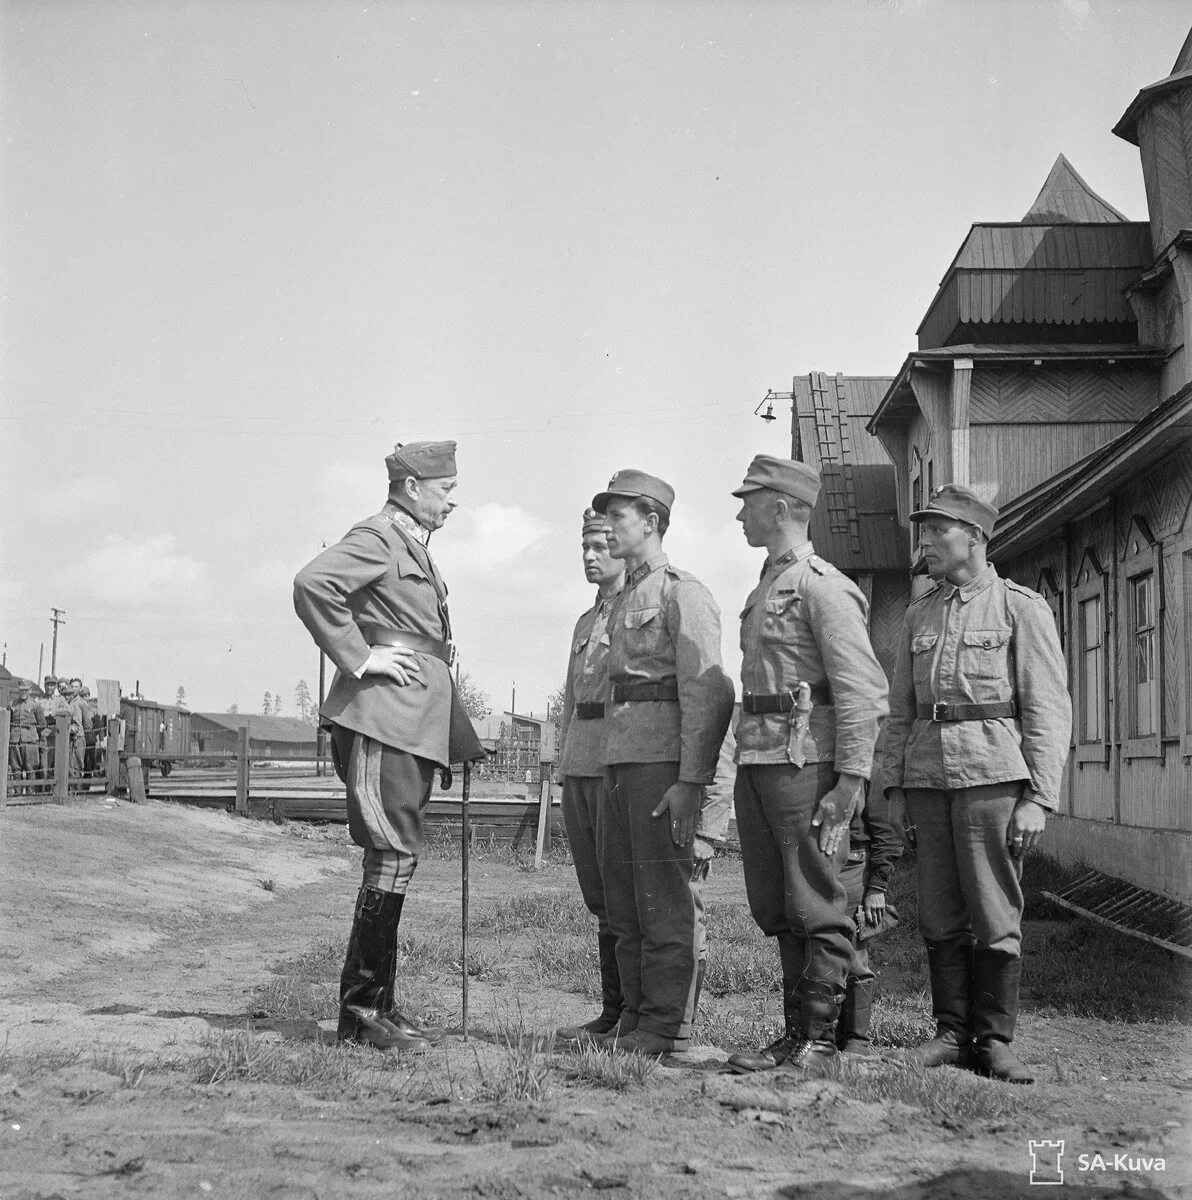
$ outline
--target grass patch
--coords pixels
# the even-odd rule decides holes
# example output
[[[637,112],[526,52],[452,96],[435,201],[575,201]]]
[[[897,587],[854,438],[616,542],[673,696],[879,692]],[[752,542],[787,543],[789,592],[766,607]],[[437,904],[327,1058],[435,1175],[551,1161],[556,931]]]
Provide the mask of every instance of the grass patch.
[[[492,932],[498,934],[519,934],[528,929],[547,929],[553,935],[559,933],[593,934],[595,930],[595,919],[576,892],[538,891],[479,905],[472,921],[472,928],[478,932]]]
[[[592,1087],[620,1092],[625,1092],[641,1087],[651,1080],[657,1069],[658,1060],[647,1055],[610,1053],[606,1050],[589,1044],[585,1048],[565,1053],[557,1059],[558,1069],[566,1079]]]
[[[970,1072],[946,1067],[926,1070],[905,1065],[877,1071],[866,1065],[858,1067],[843,1060],[838,1066],[840,1076],[852,1096],[859,1100],[884,1104],[899,1103],[925,1111],[952,1127],[971,1128],[974,1123],[1018,1118],[1040,1107],[1030,1092],[1013,1085],[986,1080]]]
[[[476,1099],[502,1104],[516,1103],[536,1104],[546,1098],[549,1090],[548,1082],[555,1045],[555,1035],[527,1029],[519,1004],[517,1023],[501,1029],[498,1036],[505,1054],[497,1067],[487,1067],[477,1052],[476,1063],[478,1079]]]
[[[596,938],[590,933],[584,937],[574,934],[560,934],[534,940],[531,952],[531,962],[540,980],[553,987],[578,994],[599,996],[601,988]]]
[[[469,858],[473,861],[510,866],[523,871],[535,872],[535,842],[528,840],[516,845],[512,842],[499,840],[491,833],[487,838],[476,838],[470,847]],[[438,824],[429,831],[421,857],[443,861],[457,861],[463,856],[459,831]],[[572,865],[570,850],[564,840],[553,840],[550,849],[544,853],[543,863],[557,866]]]

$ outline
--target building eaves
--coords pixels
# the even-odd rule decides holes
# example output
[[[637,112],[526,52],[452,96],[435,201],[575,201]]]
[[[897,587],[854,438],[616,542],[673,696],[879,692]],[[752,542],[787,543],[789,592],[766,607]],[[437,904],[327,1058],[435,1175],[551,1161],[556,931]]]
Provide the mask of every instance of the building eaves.
[[[1178,54],[1172,73],[1166,77],[1141,89],[1112,130],[1115,135],[1135,145],[1139,144],[1137,125],[1142,114],[1160,95],[1192,85],[1192,29]]]
[[[990,556],[1012,557],[1024,552],[1101,502],[1108,493],[1128,482],[1184,442],[1192,442],[1192,382],[1161,403],[1131,429],[1032,490],[1020,495],[1000,513],[989,547]]]

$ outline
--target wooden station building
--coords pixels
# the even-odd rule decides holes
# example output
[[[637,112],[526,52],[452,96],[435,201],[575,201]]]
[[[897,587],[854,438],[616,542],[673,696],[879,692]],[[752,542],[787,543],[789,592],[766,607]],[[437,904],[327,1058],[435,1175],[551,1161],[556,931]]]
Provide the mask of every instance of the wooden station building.
[[[973,224],[917,330],[917,345],[890,381],[815,374],[793,382],[793,455],[818,466],[825,480],[812,531],[818,550],[856,579],[872,596],[874,645],[887,670],[895,615],[927,584],[914,576],[907,517],[942,482],[966,483],[1000,507],[989,556],[1001,573],[1043,594],[1052,609],[1068,663],[1074,726],[1059,815],[1048,822],[1047,852],[1183,904],[1192,902],[1192,373],[1192,33],[1169,76],[1141,90],[1113,131],[1140,148],[1150,220],[1133,222],[1092,191],[1062,154],[1022,221]]]

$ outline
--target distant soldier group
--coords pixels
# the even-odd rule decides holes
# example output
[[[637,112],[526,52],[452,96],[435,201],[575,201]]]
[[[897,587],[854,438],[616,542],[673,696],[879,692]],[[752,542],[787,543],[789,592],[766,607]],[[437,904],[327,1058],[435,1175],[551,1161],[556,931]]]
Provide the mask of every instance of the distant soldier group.
[[[619,470],[582,515],[584,575],[597,586],[596,604],[579,618],[570,646],[562,723],[563,810],[581,893],[596,919],[603,1009],[592,1021],[558,1030],[563,1038],[647,1056],[683,1052],[691,1039],[707,958],[702,884],[728,818],[726,774],[732,786],[749,905],[761,930],[776,940],[782,975],[783,1031],[770,1045],[730,1055],[729,1070],[821,1073],[839,1052],[868,1054],[874,981],[863,943],[894,920],[885,893],[901,837],[918,848],[919,922],[927,944],[937,1034],[902,1060],[919,1066],[968,1065],[998,1079],[1030,1083],[1033,1074],[1012,1052],[1021,959],[1021,866],[1056,803],[1072,718],[1057,634],[1041,597],[999,577],[984,555],[997,511],[968,488],[947,484],[911,515],[934,587],[912,602],[905,617],[890,685],[870,645],[868,605],[860,587],[815,553],[808,531],[821,480],[806,464],[760,454],[736,491],[744,537],[767,558],[741,615],[742,697],[734,731],[734,689],[720,662],[720,612],[707,588],[662,552],[676,494],[667,482],[640,470]],[[340,1039],[388,1049],[422,1049],[443,1035],[405,1018],[395,1005],[396,928],[419,851],[433,771],[481,754],[473,739],[456,745],[447,590],[429,554],[428,540],[455,508],[455,442],[399,444],[388,458],[390,500],[300,572],[295,581],[295,609],[339,670],[322,714],[332,725],[337,769],[346,784],[351,835],[364,849],[364,876],[341,982]]]
[[[75,779],[101,770],[102,743],[101,720],[98,706],[80,678],[61,678],[50,675],[44,678],[42,697],[31,699],[32,685],[26,680],[18,680],[15,697],[10,707],[9,774],[16,790],[32,790],[31,784],[42,780],[42,787],[54,777],[56,762],[56,725],[60,715],[68,719],[69,776]]]

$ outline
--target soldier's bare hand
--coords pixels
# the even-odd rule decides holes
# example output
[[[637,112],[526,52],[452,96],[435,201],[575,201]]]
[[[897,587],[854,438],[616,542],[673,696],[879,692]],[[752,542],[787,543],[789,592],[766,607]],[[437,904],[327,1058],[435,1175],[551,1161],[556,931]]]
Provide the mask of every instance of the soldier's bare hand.
[[[846,837],[851,819],[864,790],[864,780],[858,776],[840,774],[836,785],[821,798],[811,822],[812,827],[819,829],[818,842],[821,852],[830,857],[834,855],[842,840]]]
[[[886,896],[884,892],[876,891],[867,891],[863,897],[862,908],[866,924],[871,927],[879,925],[884,917],[886,905]]]
[[[404,646],[371,646],[369,657],[364,666],[362,674],[380,675],[392,679],[401,686],[407,686],[419,675],[420,669],[416,652]]]
[[[691,845],[703,790],[703,785],[679,781],[667,789],[660,803],[650,814],[657,819],[669,810],[672,842],[677,846]]]
[[[1046,810],[1035,801],[1024,799],[1019,801],[1011,817],[1007,831],[1007,844],[1012,857],[1019,858],[1030,852],[1038,843],[1044,831],[1046,819]]]

